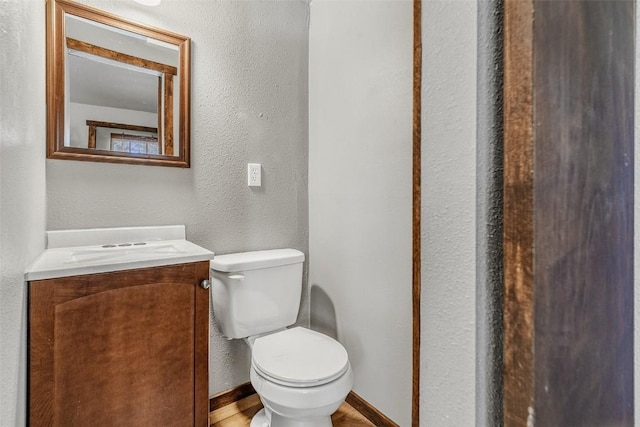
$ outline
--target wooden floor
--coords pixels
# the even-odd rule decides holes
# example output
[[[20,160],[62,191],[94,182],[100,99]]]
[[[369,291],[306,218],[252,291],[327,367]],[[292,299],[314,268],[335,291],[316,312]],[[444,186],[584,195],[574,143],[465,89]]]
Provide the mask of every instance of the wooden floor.
[[[210,413],[209,418],[211,427],[240,427],[249,426],[252,416],[262,408],[258,395],[254,394],[239,401],[229,404]],[[335,427],[344,427],[348,426],[355,427],[363,426],[368,427],[375,427],[375,425],[368,420],[351,406],[345,402],[332,417],[332,422]]]

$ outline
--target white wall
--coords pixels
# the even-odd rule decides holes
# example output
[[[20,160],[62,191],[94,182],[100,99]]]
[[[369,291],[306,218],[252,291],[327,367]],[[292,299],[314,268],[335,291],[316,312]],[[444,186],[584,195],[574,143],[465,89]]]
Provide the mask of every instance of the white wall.
[[[412,1],[336,1],[312,0],[311,5],[309,80],[309,236],[311,303],[311,327],[336,336],[347,349],[355,375],[354,391],[403,427],[411,424],[411,374],[412,206]]]
[[[422,43],[423,49],[422,104],[422,242],[421,348],[420,408],[421,426],[476,426],[475,405],[476,262],[476,146],[477,4],[468,0],[435,0],[422,2]]]
[[[0,9],[0,99],[0,380],[0,424],[4,426],[26,425],[26,288],[23,278],[25,269],[44,248],[45,211],[45,130],[44,5],[44,1],[3,0]]]
[[[85,3],[137,21],[189,36],[192,40],[192,167],[188,169],[50,160],[46,164],[48,229],[145,225],[186,224],[188,239],[219,254],[250,250],[291,247],[307,252],[308,236],[307,164],[308,160],[307,126],[308,4],[304,1],[200,1],[164,0],[160,6],[151,9],[129,1],[86,0]],[[210,358],[210,393],[222,391],[248,381],[249,354],[242,341],[226,341],[212,323]],[[257,190],[246,187],[246,165],[249,161],[263,164],[263,186]],[[308,324],[308,299],[305,280],[299,323]],[[41,31],[36,43],[23,46],[44,58],[43,36]],[[42,78],[34,77],[28,86],[43,90],[45,76],[41,65]],[[43,132],[43,117],[33,125],[39,132]]]

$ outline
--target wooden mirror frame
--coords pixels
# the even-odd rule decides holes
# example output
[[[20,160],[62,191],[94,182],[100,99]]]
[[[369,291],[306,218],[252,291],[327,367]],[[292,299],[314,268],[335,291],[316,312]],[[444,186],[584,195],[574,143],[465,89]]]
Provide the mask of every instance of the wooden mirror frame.
[[[190,38],[160,29],[133,22],[103,11],[67,0],[46,0],[46,75],[47,133],[47,158],[86,161],[179,167],[190,168]],[[65,128],[65,13],[106,25],[152,38],[178,47],[179,59],[179,126],[179,151],[176,156],[122,153],[103,150],[64,146]],[[165,114],[160,110],[157,114]]]

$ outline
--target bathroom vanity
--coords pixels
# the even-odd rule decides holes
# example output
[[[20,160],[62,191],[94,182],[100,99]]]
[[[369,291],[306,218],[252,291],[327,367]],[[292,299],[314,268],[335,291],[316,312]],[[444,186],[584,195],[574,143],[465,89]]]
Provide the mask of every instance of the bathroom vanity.
[[[49,232],[49,248],[32,266],[26,274],[29,285],[29,419],[32,426],[50,425],[59,426],[81,425],[132,426],[158,425],[169,426],[208,426],[208,352],[209,296],[208,285],[210,252],[184,239],[184,226],[173,227],[145,227],[130,229],[129,237],[119,229],[82,231],[97,232],[89,241],[96,244],[76,246],[82,239],[77,232]],[[71,233],[77,236],[56,236],[55,233]]]

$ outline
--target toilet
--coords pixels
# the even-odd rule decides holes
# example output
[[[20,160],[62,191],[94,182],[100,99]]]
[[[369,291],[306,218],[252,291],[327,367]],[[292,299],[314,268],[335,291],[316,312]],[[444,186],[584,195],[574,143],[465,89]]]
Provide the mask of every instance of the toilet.
[[[251,427],[332,427],[330,416],[340,407],[353,385],[354,379],[346,350],[340,343],[330,337],[303,327],[286,328],[296,323],[302,288],[304,253],[293,249],[277,249],[216,256],[211,262],[211,289],[215,321],[223,335],[231,339],[244,339],[251,348],[250,380],[265,407],[252,418]]]

